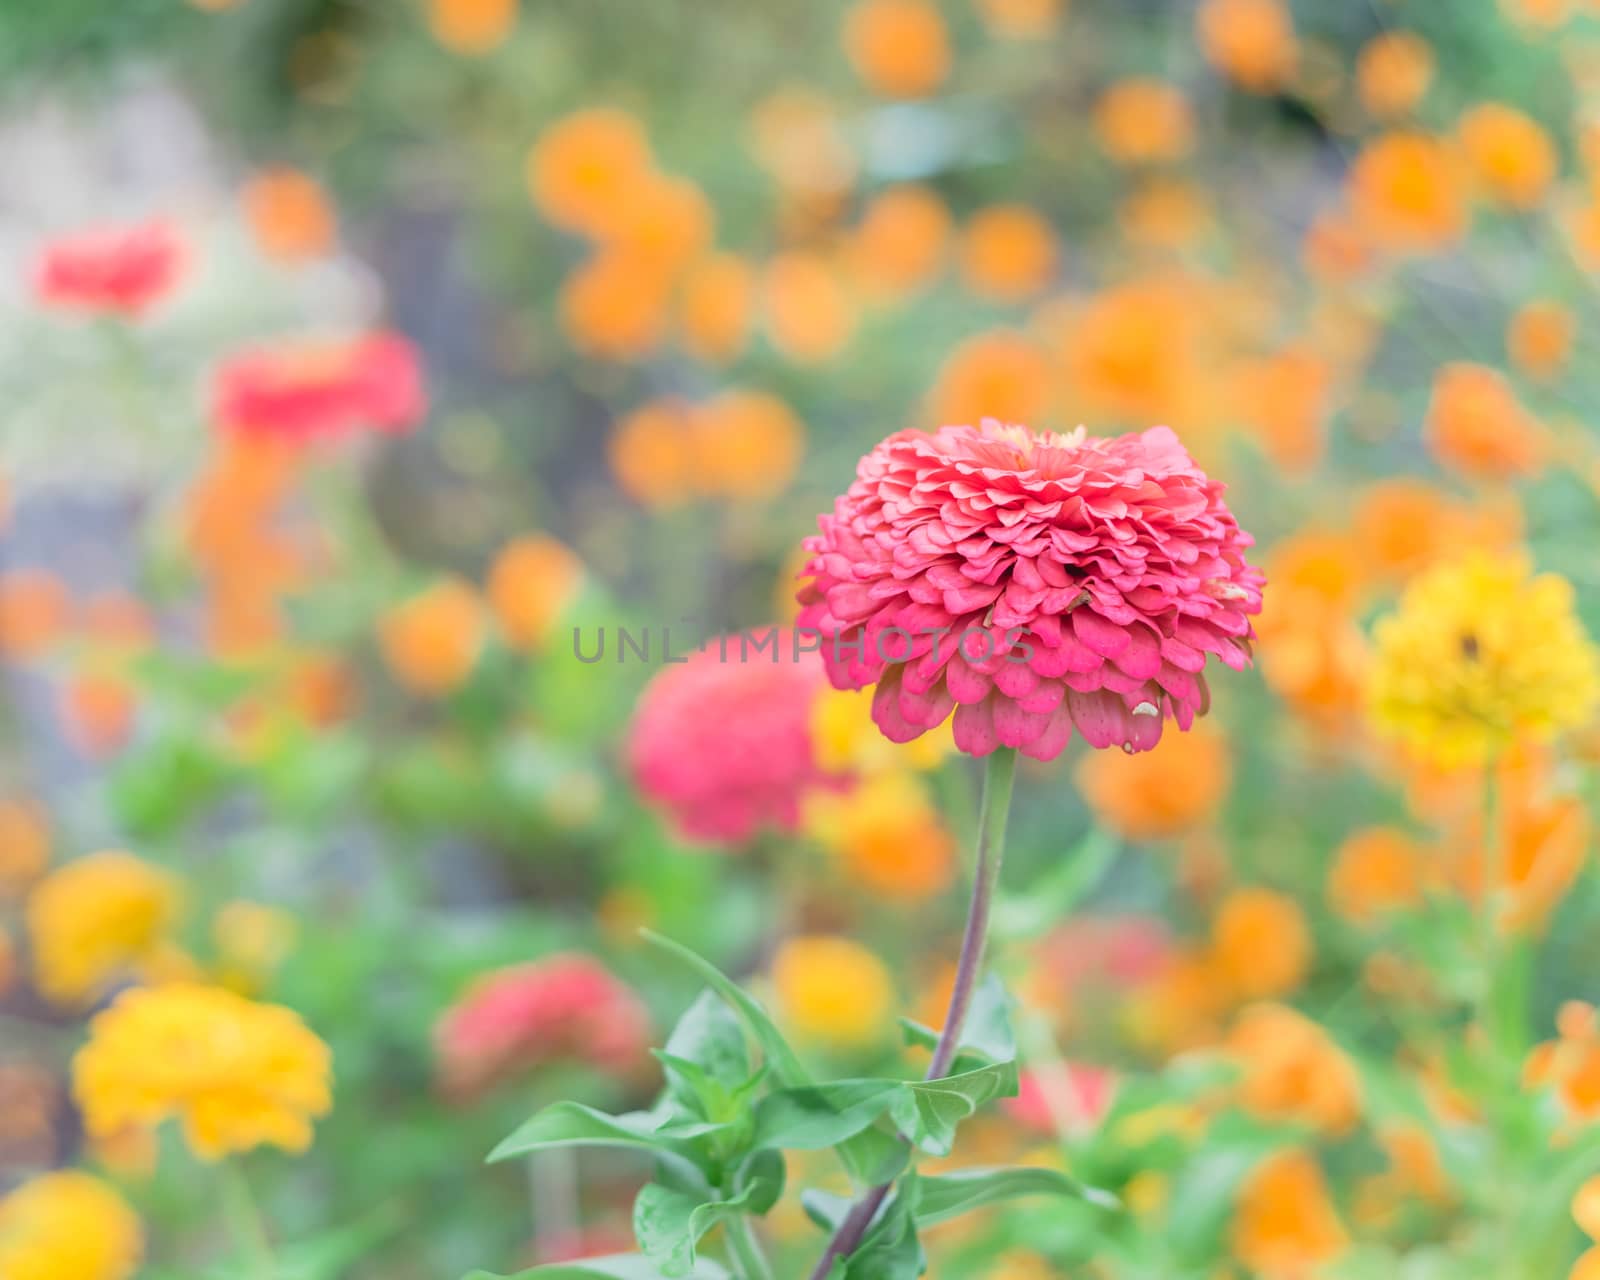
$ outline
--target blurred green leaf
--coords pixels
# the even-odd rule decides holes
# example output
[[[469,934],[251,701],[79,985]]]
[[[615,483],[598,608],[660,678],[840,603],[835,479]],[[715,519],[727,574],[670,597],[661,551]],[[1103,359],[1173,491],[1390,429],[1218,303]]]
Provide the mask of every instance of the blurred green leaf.
[[[930,1225],[996,1202],[1032,1195],[1048,1195],[1088,1201],[1109,1210],[1120,1206],[1115,1197],[1084,1185],[1061,1171],[1042,1167],[1021,1166],[1012,1168],[974,1169],[920,1178],[921,1186],[916,1218],[919,1225]]]
[[[834,1146],[860,1132],[890,1110],[905,1089],[905,1082],[885,1079],[857,1079],[776,1091],[763,1098],[755,1109],[754,1147],[814,1151]]]
[[[669,1161],[698,1181],[701,1177],[697,1150],[688,1141],[659,1134],[660,1118],[650,1113],[636,1112],[614,1117],[574,1102],[558,1102],[533,1116],[503,1141],[488,1156],[490,1164],[544,1149],[577,1146],[607,1146],[638,1150]]]

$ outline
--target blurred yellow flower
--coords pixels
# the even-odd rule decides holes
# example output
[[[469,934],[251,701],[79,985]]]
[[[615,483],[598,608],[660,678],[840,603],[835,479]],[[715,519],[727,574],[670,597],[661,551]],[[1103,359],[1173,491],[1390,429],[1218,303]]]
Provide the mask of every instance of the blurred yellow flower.
[[[988,417],[1015,424],[1040,421],[1053,398],[1055,369],[1041,348],[1026,335],[1007,330],[996,330],[971,336],[953,351],[943,365],[931,398],[931,418],[940,425],[976,424]]]
[[[466,55],[481,55],[491,51],[506,40],[517,22],[518,0],[429,0],[428,17],[430,31],[441,46],[454,52]]]
[[[1523,112],[1500,103],[1488,102],[1474,107],[1463,116],[1458,126],[1458,138],[1474,179],[1488,198],[1515,209],[1528,210],[1538,205],[1556,177],[1559,162],[1555,147],[1543,128]]]
[[[223,988],[184,983],[128,991],[91,1021],[88,1041],[73,1060],[74,1093],[90,1135],[107,1135],[131,1126],[151,1128],[170,1118],[180,1120],[187,1145],[202,1160],[213,1160],[267,1143],[298,1154],[312,1141],[312,1120],[331,1108],[331,1055],[326,1045],[290,1009],[253,1002]]]
[[[86,1173],[68,1170],[41,1175],[0,1198],[0,1275],[6,1280],[122,1280],[135,1274],[143,1248],[143,1231],[136,1213],[108,1184]]]
[[[28,899],[26,910],[36,986],[47,999],[69,1005],[87,1004],[100,996],[115,982],[138,972],[158,954],[179,912],[180,886],[172,875],[124,851],[106,851],[79,858],[58,868],[38,884]]]
[[[1352,164],[1348,178],[1351,209],[1361,230],[1381,246],[1400,252],[1436,251],[1457,240],[1467,228],[1468,214],[1464,178],[1455,152],[1437,139],[1421,132],[1401,131],[1382,135],[1366,145]]]
[[[1197,722],[1189,733],[1166,734],[1155,749],[1131,755],[1110,751],[1086,752],[1075,770],[1076,782],[1098,822],[1132,840],[1165,839],[1184,834],[1213,821],[1227,795],[1232,775],[1229,747],[1225,735],[1207,722]]]
[[[828,774],[866,773],[895,768],[934,769],[954,748],[949,722],[906,744],[895,744],[883,736],[871,718],[872,690],[836,689],[828,685],[819,690],[812,707],[811,726],[814,753],[819,768]]]
[[[1390,118],[1402,115],[1416,106],[1426,92],[1435,72],[1435,58],[1431,47],[1425,39],[1413,32],[1402,30],[1387,30],[1376,36],[1364,46],[1358,58],[1356,70],[1357,89],[1363,105],[1372,116]]]
[[[1241,87],[1260,94],[1277,90],[1293,74],[1298,57],[1298,47],[1290,13],[1281,0],[1205,0],[1197,10],[1196,17],[1200,47],[1209,61]]]
[[[963,232],[961,247],[961,267],[968,287],[981,298],[1000,303],[1018,302],[1047,287],[1057,267],[1058,249],[1055,233],[1046,219],[1029,206],[1003,203],[982,209],[973,216]]]
[[[850,244],[850,261],[854,274],[869,293],[888,299],[900,299],[928,285],[944,264],[952,225],[951,215],[940,196],[925,186],[907,184],[892,187],[875,196],[865,209]]]
[[[1574,590],[1565,579],[1551,573],[1531,577],[1527,562],[1519,556],[1478,554],[1439,566],[1411,583],[1397,609],[1376,625],[1368,704],[1376,728],[1418,756],[1448,767],[1481,764],[1508,749],[1520,736],[1540,742],[1587,723],[1600,700],[1600,655],[1574,612]]]
[[[681,342],[685,349],[703,361],[716,364],[728,363],[743,350],[747,342],[755,306],[756,282],[754,270],[744,259],[733,254],[719,253],[705,257],[687,270],[681,285],[678,321]]]
[[[595,234],[608,218],[629,199],[633,190],[650,171],[652,162],[649,144],[640,125],[630,114],[614,108],[591,108],[574,113],[553,124],[541,136],[527,158],[526,175],[532,201],[551,222],[566,229]]]
[[[1338,847],[1328,879],[1327,896],[1334,911],[1357,924],[1369,922],[1386,914],[1420,903],[1426,881],[1427,852],[1405,833],[1390,827],[1372,827],[1353,834]]]
[[[245,900],[236,900],[223,904],[212,920],[212,936],[218,959],[217,982],[241,994],[250,995],[259,992],[288,956],[294,945],[298,931],[297,919],[284,910]]]
[[[936,90],[948,74],[951,58],[947,29],[938,7],[927,0],[858,0],[847,14],[842,37],[846,53],[864,83],[881,95],[899,98],[920,98]]]
[[[806,830],[837,858],[854,881],[873,893],[896,901],[919,901],[939,893],[949,886],[955,870],[955,843],[943,824],[926,786],[913,774],[883,771],[842,792],[822,791],[808,797],[804,807]]]
[[[1148,77],[1131,77],[1113,84],[1097,101],[1092,118],[1100,145],[1113,160],[1126,164],[1163,162],[1181,159],[1193,147],[1194,123],[1189,103],[1178,88],[1164,80]]]
[[[772,962],[772,976],[778,1008],[787,1024],[801,1037],[839,1048],[860,1047],[877,1041],[885,1032],[895,1006],[894,987],[887,967],[873,952],[846,937],[802,936],[788,939],[778,946]]]

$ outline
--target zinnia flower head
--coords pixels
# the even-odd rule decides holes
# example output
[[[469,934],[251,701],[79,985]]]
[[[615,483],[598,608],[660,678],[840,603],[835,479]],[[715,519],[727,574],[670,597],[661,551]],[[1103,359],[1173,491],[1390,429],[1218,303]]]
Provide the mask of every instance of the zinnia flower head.
[[[165,222],[154,221],[132,226],[105,228],[55,240],[44,248],[35,271],[35,292],[40,301],[49,306],[94,313],[108,313],[135,320],[172,289],[183,263],[183,245],[173,228]]]
[[[426,397],[419,357],[413,344],[396,333],[376,332],[351,340],[331,342],[299,342],[241,352],[218,368],[213,388],[212,418],[221,426],[241,433],[267,436],[297,444],[342,437],[364,427],[395,435],[415,427],[427,410]]]
[[[553,1062],[572,1061],[613,1075],[625,1075],[643,1060],[650,1041],[650,1016],[637,995],[596,960],[580,954],[561,954],[482,975],[440,1019],[434,1035],[444,1089],[453,1097],[470,1096],[503,1079]]]
[[[1395,612],[1379,621],[1374,632],[1375,654],[1369,689],[1369,708],[1378,730],[1424,758],[1447,768],[1485,763],[1521,738],[1543,742],[1589,721],[1600,701],[1600,655],[1575,613],[1572,584],[1556,574],[1533,575],[1522,556],[1478,553],[1428,571],[1406,589]]]
[[[0,1275],[7,1280],[124,1280],[135,1272],[143,1249],[143,1230],[136,1214],[116,1191],[99,1179],[77,1170],[64,1170],[37,1176],[0,1199]]]
[[[298,1154],[312,1143],[312,1120],[331,1108],[331,1053],[292,1010],[249,1000],[223,988],[190,983],[129,990],[91,1021],[88,1041],[73,1060],[74,1093],[90,1135],[103,1138],[130,1127],[149,1129],[168,1119],[180,1120],[187,1145],[200,1159],[213,1160],[267,1143]]]
[[[686,660],[664,666],[643,691],[630,728],[627,755],[632,774],[644,796],[666,810],[681,832],[692,839],[729,844],[743,843],[765,826],[788,833],[799,829],[802,793],[831,780],[817,762],[811,721],[813,701],[825,678],[813,653],[800,651],[799,637],[787,629],[777,628],[712,639]]]
[[[861,461],[855,482],[804,544],[810,553],[798,624],[818,634],[828,675],[837,688],[876,685],[873,719],[891,741],[910,741],[953,715],[956,746],[979,756],[1006,745],[1047,761],[1065,749],[1074,725],[1092,747],[1144,751],[1156,745],[1169,718],[1186,730],[1210,705],[1203,669],[1211,653],[1236,670],[1246,666],[1264,578],[1243,559],[1251,543],[1222,500],[1222,485],[1208,479],[1165,426],[1113,438],[1031,432],[989,420],[979,427],[950,425],[931,435],[909,430],[889,437]]]
[[[59,867],[34,887],[26,906],[35,980],[41,995],[66,1005],[88,1004],[157,955],[175,920],[180,906],[180,887],[174,876],[126,852],[113,850],[88,855]]]

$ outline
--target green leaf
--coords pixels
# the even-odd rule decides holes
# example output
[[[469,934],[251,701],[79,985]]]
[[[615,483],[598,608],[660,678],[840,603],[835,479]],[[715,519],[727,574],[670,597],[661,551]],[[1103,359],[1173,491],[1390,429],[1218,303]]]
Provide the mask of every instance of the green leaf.
[[[899,1185],[861,1244],[847,1260],[842,1272],[844,1280],[916,1280],[925,1271],[926,1259],[918,1238],[914,1214],[920,1197],[920,1178],[911,1172]]]
[[[761,1181],[752,1181],[729,1200],[701,1201],[698,1196],[655,1183],[648,1184],[640,1190],[634,1204],[633,1225],[636,1238],[645,1255],[659,1267],[661,1274],[671,1280],[691,1275],[696,1262],[696,1248],[703,1237],[721,1223],[744,1215],[759,1192],[764,1199],[770,1189]]]
[[[749,1212],[755,1215],[763,1215],[770,1211],[782,1196],[786,1184],[787,1170],[782,1153],[774,1150],[760,1150],[752,1153],[738,1171],[736,1183],[742,1195],[749,1192],[744,1202]]]
[[[1086,1187],[1065,1173],[1049,1168],[1023,1166],[1012,1168],[974,1169],[949,1174],[922,1177],[916,1219],[919,1225],[925,1226],[944,1221],[974,1209],[1000,1201],[1031,1195],[1050,1195],[1086,1201],[1107,1209],[1120,1207],[1117,1199],[1107,1193]]]
[[[608,1257],[587,1259],[575,1262],[548,1264],[505,1276],[476,1270],[464,1280],[670,1280],[648,1259],[640,1255],[615,1255]],[[708,1260],[702,1260],[689,1274],[692,1280],[730,1280],[729,1273],[722,1267]]]
[[[635,1149],[668,1161],[698,1184],[703,1178],[695,1149],[687,1140],[657,1133],[661,1118],[651,1113],[634,1112],[614,1117],[574,1102],[559,1102],[535,1114],[495,1148],[488,1157],[489,1164],[543,1149],[574,1146],[605,1146]]]
[[[1015,1038],[1011,1025],[1011,1011],[1015,1003],[996,974],[991,973],[980,982],[974,994],[955,1055],[954,1070],[960,1071],[988,1065],[1015,1061],[1017,1054]],[[934,1050],[940,1038],[939,1032],[909,1018],[901,1018],[900,1022],[907,1045]]]
[[[896,1133],[875,1126],[864,1129],[838,1146],[837,1151],[856,1186],[862,1188],[877,1186],[895,1179],[909,1164],[911,1149]]]
[[[759,1003],[718,969],[696,953],[672,940],[648,930],[642,930],[642,936],[676,956],[699,974],[717,994],[723,998],[740,1017],[761,1048],[767,1064],[782,1085],[795,1087],[811,1083],[809,1076],[794,1051]]]
[[[901,1133],[921,1149],[937,1156],[950,1154],[958,1126],[984,1105],[999,1097],[1014,1096],[1017,1090],[1017,1073],[1014,1061],[993,1064],[934,1081],[908,1083],[894,1101],[890,1114]]]
[[[887,1112],[907,1086],[903,1081],[888,1079],[857,1079],[775,1091],[764,1097],[756,1107],[753,1147],[786,1150],[817,1150],[836,1146],[868,1127]]]
[[[808,1189],[801,1193],[801,1204],[808,1217],[818,1226],[831,1235],[837,1231],[853,1207],[854,1198],[814,1189]]]
[[[712,1078],[731,1088],[747,1080],[752,1072],[748,1049],[739,1022],[725,1001],[715,991],[708,989],[700,994],[678,1021],[665,1045],[665,1053],[678,1060],[696,1063]]]

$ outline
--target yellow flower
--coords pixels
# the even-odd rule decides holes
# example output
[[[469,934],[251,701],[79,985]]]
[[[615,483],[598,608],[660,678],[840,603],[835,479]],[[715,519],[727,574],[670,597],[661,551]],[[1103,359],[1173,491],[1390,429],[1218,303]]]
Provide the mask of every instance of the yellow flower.
[[[789,1025],[802,1037],[845,1048],[867,1044],[878,1038],[894,1006],[895,997],[888,969],[874,953],[846,938],[805,935],[789,939],[779,946],[773,961],[772,974],[778,1004]]]
[[[899,901],[919,901],[943,891],[950,883],[954,869],[954,842],[940,820],[926,787],[914,774],[891,772],[871,776],[846,792],[820,792],[808,798],[804,807],[806,829],[838,859],[853,879],[872,892]]]
[[[1428,571],[1406,590],[1395,613],[1378,622],[1368,705],[1377,728],[1418,755],[1446,767],[1482,764],[1521,737],[1542,741],[1589,721],[1600,698],[1600,657],[1575,614],[1573,589],[1565,579],[1551,573],[1531,577],[1522,557],[1479,554]]]
[[[235,900],[224,904],[213,919],[212,932],[218,958],[217,977],[220,984],[247,996],[258,992],[287,957],[295,941],[298,924],[291,915],[279,909],[244,900]]]
[[[41,1175],[0,1199],[0,1275],[7,1280],[122,1280],[135,1272],[142,1250],[142,1229],[137,1215],[111,1187],[86,1173],[68,1170]]]
[[[817,696],[812,708],[811,727],[817,765],[827,773],[861,773],[896,767],[934,769],[954,747],[949,722],[907,744],[894,744],[883,736],[871,719],[872,690],[840,690],[826,687]]]
[[[180,892],[176,878],[124,851],[106,851],[80,858],[55,870],[37,885],[27,902],[27,921],[32,944],[36,985],[44,996],[61,1004],[85,1004],[100,996],[114,981],[137,970],[158,953],[178,912]]]
[[[90,1023],[90,1038],[73,1061],[74,1092],[91,1136],[110,1134],[129,1126],[154,1127],[169,1118],[180,1119],[187,1144],[201,1159],[212,1160],[268,1142],[296,1153],[309,1147],[313,1120],[331,1108],[331,1053],[292,1010],[253,1002],[222,988],[190,984],[173,985],[128,991]]]

